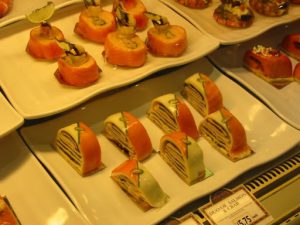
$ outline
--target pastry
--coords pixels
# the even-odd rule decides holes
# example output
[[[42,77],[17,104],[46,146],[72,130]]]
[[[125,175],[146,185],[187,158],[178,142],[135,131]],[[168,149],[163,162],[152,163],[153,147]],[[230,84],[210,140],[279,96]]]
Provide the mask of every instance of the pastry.
[[[218,110],[223,106],[222,94],[217,86],[207,75],[200,73],[196,73],[184,80],[184,86],[182,94],[193,107],[204,117],[209,114]]]
[[[1,18],[7,14],[11,8],[12,6],[13,0],[0,0],[0,18]]]
[[[293,80],[292,75],[292,65],[291,61],[287,56],[283,54],[277,49],[270,47],[265,47],[261,45],[255,45],[252,49],[247,51],[244,55],[243,62],[245,67],[269,83],[278,88],[282,88],[288,84]]]
[[[292,57],[300,61],[300,34],[290,34],[285,36],[280,45],[283,51]]]
[[[171,133],[177,131],[181,131],[185,133],[189,136],[195,139],[198,139],[199,135],[195,121],[191,112],[187,105],[178,97],[174,94],[165,94],[165,95],[158,97],[151,102],[151,106],[147,114],[149,119],[161,129],[166,133]]]
[[[190,185],[195,183],[201,180],[205,177],[205,168],[203,160],[203,154],[202,150],[195,140],[182,132],[176,132],[167,134],[162,137],[160,141],[160,154],[164,160],[175,172],[185,182]]]
[[[76,24],[74,30],[75,34],[76,33],[83,38],[94,42],[103,44],[108,34],[109,33],[116,30],[116,24],[114,16],[112,13],[105,10],[100,7],[102,6],[95,4],[94,0],[91,2],[87,0],[85,0],[86,8],[80,13],[79,20]]]
[[[287,13],[289,8],[289,0],[249,0],[249,4],[252,9],[261,14],[266,16],[270,16],[274,17],[281,16]]]
[[[224,108],[219,110],[206,116],[199,126],[200,135],[204,137],[213,147],[233,161],[238,160],[244,158],[248,156],[252,153],[247,143],[247,139],[245,130],[243,126],[237,118],[230,112]]]
[[[8,199],[5,197],[0,196],[0,224],[3,225],[19,225],[20,223],[10,204],[9,203]]]
[[[148,23],[148,19],[146,15],[145,14],[147,11],[143,1],[139,0],[114,0],[113,5],[113,13],[116,13],[118,7],[121,6],[124,11],[128,14],[132,16],[136,22],[135,24],[135,28],[137,31],[141,31],[145,29],[146,28]]]
[[[127,195],[140,207],[145,211],[146,211],[152,208],[159,208],[166,204],[168,197],[161,188],[157,181],[147,169],[140,163],[136,160],[132,159],[129,159],[114,169],[111,174],[112,179],[116,182]]]
[[[84,176],[96,171],[102,168],[101,157],[101,148],[96,136],[92,130],[88,126],[81,122],[75,123],[65,127],[58,130],[56,137],[54,141],[54,146],[57,151],[80,175]]]
[[[208,7],[211,1],[212,0],[177,0],[175,1],[179,3],[180,4],[181,4],[190,8],[202,9]]]
[[[187,47],[187,36],[186,31],[183,27],[176,25],[172,25],[168,22],[167,18],[153,13],[149,12],[145,14],[151,19],[154,26],[147,31],[147,38],[146,43],[149,51],[153,54],[157,56],[166,57],[175,57],[179,56],[183,54]]]
[[[111,64],[119,66],[130,67],[139,67],[145,64],[147,57],[147,48],[145,44],[141,39],[135,32],[134,26],[135,22],[134,18],[128,14],[124,11],[119,6],[116,11],[118,24],[119,26],[117,30],[108,34],[104,44],[104,50],[103,55],[106,61]]]
[[[221,4],[214,10],[213,16],[217,23],[224,25],[228,27],[239,28],[244,28],[248,27],[253,23],[254,19],[254,15],[251,9],[249,8],[244,0],[223,0]]]
[[[60,57],[57,62],[58,64],[58,68],[55,73],[56,78],[63,84],[64,84],[76,87],[85,87],[90,85],[96,82],[100,77],[100,73],[101,71],[96,62],[94,58],[83,49],[83,47],[66,42],[62,42],[61,45],[62,47],[64,45],[65,50],[65,54]]]
[[[104,122],[104,135],[123,152],[130,158],[136,159],[140,161],[150,156],[153,150],[151,141],[147,132],[143,125],[135,116],[128,112],[120,112],[109,116]]]

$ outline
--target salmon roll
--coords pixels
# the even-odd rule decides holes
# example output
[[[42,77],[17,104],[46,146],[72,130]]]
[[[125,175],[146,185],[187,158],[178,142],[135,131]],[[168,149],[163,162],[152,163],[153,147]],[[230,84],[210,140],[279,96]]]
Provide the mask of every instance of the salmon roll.
[[[7,197],[3,196],[5,197],[0,196],[0,224],[3,225],[20,225],[20,223],[16,215],[7,198]]]
[[[101,161],[101,148],[99,143],[95,134],[87,125],[82,122],[78,122],[67,126],[58,130],[57,134],[54,141],[54,147],[58,152],[81,176],[85,176],[97,171],[103,168],[103,165]]]
[[[202,150],[195,140],[182,132],[175,132],[173,133],[167,134],[162,137],[160,141],[160,154],[163,159],[173,170],[183,181],[189,185],[191,185],[205,178],[205,168],[203,160],[203,154]]]
[[[293,33],[295,34],[290,34],[285,36],[280,45],[281,49],[290,56],[294,58],[299,61],[300,61],[300,34],[297,34]]]
[[[111,177],[121,188],[125,192],[143,211],[147,211],[153,208],[160,208],[167,203],[168,197],[166,193],[162,189],[159,184],[147,168],[142,165],[139,161],[133,159],[129,159],[124,162],[115,168],[111,173]]]
[[[123,152],[127,157],[135,159],[141,161],[147,158],[151,155],[153,149],[151,141],[149,136],[146,130],[143,125],[135,116],[128,112],[119,112],[109,116],[104,122],[104,133],[105,137],[109,140]]]
[[[178,97],[174,94],[166,94],[156,98],[151,102],[151,106],[147,113],[149,119],[162,130],[165,134],[171,133],[177,131],[181,131],[185,133],[189,136],[195,139],[198,139],[199,135],[195,121],[192,114],[190,110],[183,100]]]

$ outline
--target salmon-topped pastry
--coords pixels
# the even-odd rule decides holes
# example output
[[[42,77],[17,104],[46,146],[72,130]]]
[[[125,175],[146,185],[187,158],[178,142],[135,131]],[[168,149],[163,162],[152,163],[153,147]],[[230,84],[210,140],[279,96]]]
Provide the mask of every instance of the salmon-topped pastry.
[[[138,161],[133,159],[129,159],[124,162],[115,168],[111,173],[111,177],[130,198],[144,211],[148,211],[152,208],[160,208],[167,203],[169,197],[162,189],[157,181],[154,177],[143,164]]]
[[[13,4],[13,0],[0,0],[0,18],[4,17],[10,10],[11,9]]]
[[[121,5],[124,11],[128,14],[132,16],[136,22],[135,25],[135,29],[138,31],[144,30],[147,26],[148,22],[148,19],[146,15],[144,14],[148,11],[147,10],[142,0],[114,0],[113,5],[113,13],[116,13],[118,7]]]
[[[237,28],[244,28],[248,27],[253,23],[254,19],[254,15],[252,11],[244,0],[222,0],[221,4],[214,10],[213,16],[216,22],[220,24],[228,27]]]
[[[183,54],[186,49],[188,44],[186,30],[182,27],[178,25],[172,25],[168,22],[167,18],[153,13],[147,12],[146,14],[151,20],[154,26],[147,31],[147,38],[146,43],[149,51],[154,55],[164,57],[177,57]]]
[[[151,141],[149,136],[144,126],[135,116],[128,112],[119,112],[109,116],[104,122],[104,133],[105,137],[109,140],[115,145],[130,158],[136,159],[140,161],[145,159],[151,155],[153,149]]]
[[[180,4],[181,4],[190,8],[203,9],[207,7],[208,7],[211,2],[211,0],[174,0],[177,2]]]
[[[211,113],[216,111],[223,107],[223,98],[221,92],[216,84],[206,75],[202,73],[196,73],[184,80],[184,86],[182,94],[193,107],[204,117]]]
[[[0,196],[0,224],[3,225],[20,225],[20,223],[16,215],[7,198],[7,197],[3,196],[5,197]]]
[[[82,122],[78,122],[67,126],[58,130],[57,134],[54,141],[54,147],[58,152],[80,175],[85,176],[97,171],[103,168],[103,165],[101,161],[101,148],[96,136],[94,132],[87,125]]]
[[[79,20],[75,25],[74,32],[83,38],[97,43],[103,44],[108,34],[109,33],[116,30],[116,23],[114,15],[110,12],[102,9],[101,5],[97,3],[93,0],[92,1],[84,0],[86,8],[80,13]]]
[[[283,39],[280,45],[281,49],[290,56],[300,61],[300,34],[296,34],[294,33],[292,34],[286,35]]]
[[[114,65],[126,67],[139,67],[145,64],[147,57],[147,48],[143,40],[136,34],[135,29],[135,19],[129,14],[124,11],[120,5],[116,8],[116,13],[118,26],[117,30],[108,34],[104,44],[104,50],[103,55],[106,61],[111,64]]]
[[[82,46],[77,45],[67,42],[60,42],[60,46],[64,46],[65,54],[60,57],[57,62],[58,64],[58,68],[55,72],[55,76],[60,82],[60,83],[76,87],[85,87],[91,85],[97,81],[100,77],[101,70],[97,64],[95,60],[90,54],[86,52]]]
[[[64,50],[60,47],[57,41],[64,41],[64,36],[61,30],[56,27],[51,25],[47,20],[50,19],[54,12],[54,7],[55,7],[53,2],[48,2],[47,5],[41,8],[37,9],[27,16],[28,20],[34,23],[39,23],[40,25],[34,28],[30,31],[30,35],[29,40],[27,44],[26,51],[33,57],[37,59],[50,60],[55,60],[59,58],[63,53],[64,55]]]
[[[165,134],[171,133],[177,131],[181,131],[185,133],[196,140],[199,136],[198,130],[193,116],[190,110],[183,100],[174,94],[166,94],[156,98],[152,100],[150,108],[147,113],[149,119],[162,130]]]
[[[256,45],[251,49],[246,51],[243,58],[244,66],[258,76],[277,88],[281,88],[285,86],[290,83],[293,79],[292,75],[293,71],[292,63],[290,59],[286,55],[282,53],[277,49],[272,47],[266,47],[262,45]]]
[[[249,0],[249,3],[250,7],[258,13],[267,16],[276,17],[281,16],[287,13],[289,8],[289,0]]]

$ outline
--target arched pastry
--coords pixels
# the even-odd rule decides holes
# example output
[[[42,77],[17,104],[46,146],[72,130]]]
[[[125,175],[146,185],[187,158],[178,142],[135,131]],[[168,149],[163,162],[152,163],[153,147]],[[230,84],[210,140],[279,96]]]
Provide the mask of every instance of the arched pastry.
[[[182,27],[178,25],[171,25],[168,21],[166,17],[163,17],[157,14],[151,13],[149,12],[145,14],[151,19],[154,26],[147,31],[147,38],[146,43],[149,51],[153,54],[157,56],[166,57],[177,57],[183,54],[187,47],[188,42],[187,41],[187,37],[186,30]]]
[[[135,203],[145,211],[146,211],[152,208],[159,208],[166,204],[168,197],[161,188],[157,181],[147,169],[140,163],[137,160],[131,159],[124,162],[113,170],[111,174],[111,177],[122,189]]]
[[[0,196],[0,224],[3,225],[20,225],[20,223],[6,197],[4,197]]]
[[[13,3],[13,0],[0,0],[0,18],[1,18],[7,14],[11,8]]]
[[[266,16],[270,16],[274,17],[281,16],[287,13],[289,8],[289,0],[249,0],[249,4],[252,9],[261,14]]]
[[[184,86],[182,94],[193,107],[204,117],[209,114],[218,110],[223,107],[223,100],[222,95],[219,89],[215,83],[206,75],[202,73],[196,73],[184,80]]]
[[[150,156],[153,150],[151,141],[147,132],[143,125],[135,116],[128,112],[120,112],[109,116],[104,122],[104,135],[123,152],[130,158],[134,158],[140,161]]]
[[[254,15],[251,9],[249,8],[244,0],[224,0],[214,11],[213,16],[217,23],[228,27],[239,28],[244,28],[248,27],[253,23],[254,19]]]
[[[270,47],[265,47],[261,45],[256,45],[250,50],[246,51],[243,60],[245,67],[269,83],[278,88],[282,88],[288,84],[293,80],[292,73],[292,65],[291,60],[287,56],[283,54],[277,49]]]
[[[191,8],[203,9],[209,6],[209,5],[211,1],[212,0],[176,0],[178,3],[188,7]]]
[[[54,146],[57,151],[80,175],[84,176],[101,169],[102,165],[101,160],[101,148],[96,136],[92,130],[88,126],[81,122],[75,123],[65,127],[58,130],[56,137],[54,141]]]
[[[244,158],[250,155],[251,151],[247,143],[247,139],[245,130],[243,126],[237,118],[230,112],[224,108],[221,109],[206,116],[199,126],[200,135],[204,137],[213,147],[229,158],[234,161]]]
[[[290,34],[285,36],[280,45],[284,52],[285,52],[292,57],[300,61],[300,34]]]
[[[181,131],[185,133],[189,136],[195,139],[198,139],[199,135],[195,121],[191,112],[187,105],[178,97],[174,94],[166,94],[157,98],[152,100],[150,109],[148,111],[148,118],[161,129],[166,133],[171,133],[177,131]]]
[[[203,154],[202,150],[195,140],[182,132],[176,132],[167,134],[162,137],[160,141],[160,154],[164,160],[175,172],[183,181],[190,185],[195,183],[201,180],[205,177],[205,168],[203,160]]]

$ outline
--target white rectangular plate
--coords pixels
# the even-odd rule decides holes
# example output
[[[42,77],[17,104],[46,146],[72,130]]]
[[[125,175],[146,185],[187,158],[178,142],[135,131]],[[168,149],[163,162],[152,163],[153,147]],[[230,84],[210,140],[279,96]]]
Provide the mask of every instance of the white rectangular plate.
[[[181,25],[186,29],[188,37],[188,47],[182,56],[174,58],[166,58],[154,57],[150,53],[144,66],[134,69],[115,67],[105,63],[102,55],[103,45],[95,44],[84,40],[77,36],[73,31],[75,25],[78,20],[80,10],[84,9],[82,3],[67,7],[57,11],[57,19],[51,23],[60,28],[65,35],[66,39],[73,43],[81,44],[96,60],[99,66],[102,70],[101,77],[98,82],[91,86],[82,89],[68,87],[61,84],[57,81],[53,74],[57,68],[57,62],[48,62],[38,61],[29,56],[25,50],[31,27],[27,27],[24,20],[23,27],[18,23],[4,28],[5,32],[0,35],[1,55],[0,68],[1,66],[0,84],[13,105],[22,116],[27,119],[32,119],[51,115],[68,109],[104,91],[129,84],[141,79],[159,70],[166,68],[183,64],[195,60],[217,48],[219,43],[216,39],[209,37],[198,30],[183,18],[163,4],[158,1],[146,0],[144,2],[148,10],[155,13],[161,13],[169,19],[170,23]],[[146,37],[146,31],[138,33],[144,41]],[[111,10],[111,5],[106,5],[104,9]],[[149,22],[149,27],[152,26]]]
[[[88,224],[80,214],[46,172],[29,150],[15,131],[9,135],[0,139],[0,196],[6,196],[11,204],[17,216],[22,224],[41,224],[72,225],[81,225]]]
[[[15,130],[21,126],[23,124],[24,120],[22,116],[18,113],[15,110],[5,98],[0,91],[0,117],[2,118],[0,128],[0,138]]]
[[[218,50],[209,55],[213,62],[230,76],[244,85],[254,93],[265,103],[279,116],[294,127],[300,130],[300,109],[299,105],[300,93],[300,84],[296,82],[291,83],[282,89],[278,89],[272,86],[243,67],[243,56],[246,51],[256,45],[260,44],[266,46],[278,47],[285,35],[299,32],[300,21],[296,21],[291,24],[274,28],[254,39],[241,44],[225,47]],[[293,67],[298,62],[290,57]]]
[[[254,12],[255,18],[254,22],[250,27],[242,29],[230,28],[219,24],[214,20],[213,15],[214,10],[219,6],[220,2],[219,0],[213,0],[211,4],[208,8],[204,9],[192,9],[184,6],[176,2],[176,0],[160,0],[172,8],[188,20],[198,28],[202,31],[215,37],[224,45],[232,44],[242,42],[250,39],[264,32],[269,29],[278,25],[290,22],[296,20],[300,18],[300,5],[291,4],[288,13],[280,17],[270,17],[264,16]]]
[[[244,172],[279,156],[286,152],[300,141],[300,132],[286,124],[262,104],[225,76],[221,74],[207,61],[203,59],[178,69],[170,73],[150,79],[115,93],[97,98],[57,118],[32,126],[22,128],[21,133],[26,142],[37,156],[53,174],[83,214],[94,224],[154,224],[166,217],[180,207],[198,198],[213,192]],[[125,156],[110,143],[102,134],[104,120],[111,114],[122,111],[128,111],[137,116],[144,125],[148,132],[155,150],[159,150],[159,141],[163,134],[146,116],[146,112],[149,108],[151,100],[166,93],[178,93],[183,89],[183,80],[196,72],[202,72],[208,74],[216,83],[223,94],[225,106],[241,121],[245,128],[249,144],[255,153],[248,158],[235,162],[231,161],[212,148],[204,139],[200,138],[198,142],[203,149],[205,166],[215,174],[210,177],[191,186],[187,185],[173,172],[161,158],[158,153],[154,153],[144,164],[158,181],[163,189],[170,197],[169,202],[161,208],[151,210],[144,213],[112,180],[110,176],[113,169],[126,160]],[[100,172],[84,178],[77,174],[51,146],[58,129],[78,121],[82,121],[89,125],[96,133],[102,149],[102,160],[106,168]],[[194,109],[190,108],[198,125],[202,118]]]

